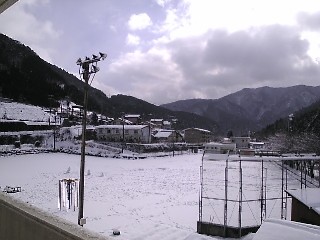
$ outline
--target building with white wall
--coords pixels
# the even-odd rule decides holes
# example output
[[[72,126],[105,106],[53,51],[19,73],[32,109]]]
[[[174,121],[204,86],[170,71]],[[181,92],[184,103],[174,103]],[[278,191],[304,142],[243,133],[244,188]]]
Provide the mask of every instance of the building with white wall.
[[[237,152],[236,151],[236,144],[234,143],[225,143],[212,142],[204,144],[204,149],[206,153],[223,154],[227,154],[228,152],[233,153]]]
[[[116,142],[120,142],[124,140],[126,142],[131,143],[129,142],[140,143],[150,143],[151,141],[151,131],[149,126],[147,125],[99,125],[101,126],[96,126],[96,130],[97,140],[102,141]]]

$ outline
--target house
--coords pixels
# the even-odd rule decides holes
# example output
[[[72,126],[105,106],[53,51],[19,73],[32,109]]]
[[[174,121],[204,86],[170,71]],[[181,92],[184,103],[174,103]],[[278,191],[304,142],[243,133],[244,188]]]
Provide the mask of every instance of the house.
[[[163,128],[163,121],[165,120],[161,119],[152,119],[151,118],[150,123],[154,125],[155,128]]]
[[[212,137],[212,133],[208,130],[206,130],[198,128],[189,128],[184,130],[184,138],[187,143],[205,143],[210,142],[210,141]]]
[[[78,117],[82,117],[83,106],[77,105],[73,105],[71,108],[71,115],[74,116]]]
[[[294,221],[298,222],[311,224],[320,226],[320,188],[301,188],[303,189],[291,190],[287,190],[287,192],[292,198],[291,220]]]
[[[250,137],[231,137],[231,142],[236,144],[236,148],[239,149],[247,149],[249,148],[250,140],[251,140]]]
[[[141,123],[141,116],[138,114],[126,114],[124,117],[125,119],[131,122],[131,123],[136,125]]]
[[[97,140],[101,141],[120,142],[124,140],[125,142],[146,143],[150,143],[151,141],[151,133],[150,129],[148,125],[99,125],[101,126],[96,126],[96,132]]]
[[[171,129],[172,126],[170,121],[163,121],[163,128],[166,129]]]
[[[100,125],[104,124],[108,124],[114,121],[114,119],[101,114],[97,114],[98,118],[98,122]]]
[[[132,125],[134,124],[130,121],[126,119],[118,118],[113,120],[109,123],[112,125]]]
[[[263,142],[249,142],[249,145],[250,149],[259,150],[264,149],[265,143]]]
[[[82,125],[73,125],[75,126],[68,127],[64,127],[60,128],[59,134],[64,138],[67,139],[79,139],[79,141],[82,137]],[[96,138],[96,134],[95,127],[93,126],[86,126],[86,140],[95,140]]]
[[[225,143],[212,142],[204,144],[204,149],[206,153],[222,154],[233,153],[233,155],[236,151],[236,144],[234,143]]]
[[[179,142],[183,141],[183,138],[181,134],[177,131],[173,130],[169,130],[159,129],[159,130],[155,132],[152,136],[153,140],[153,142],[172,142]]]

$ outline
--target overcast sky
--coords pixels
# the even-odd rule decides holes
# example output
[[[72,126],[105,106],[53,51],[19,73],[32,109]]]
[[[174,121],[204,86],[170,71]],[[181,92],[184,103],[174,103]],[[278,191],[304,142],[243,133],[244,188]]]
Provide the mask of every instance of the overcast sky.
[[[90,56],[100,51],[108,54],[108,59],[99,63],[100,71],[95,77],[92,85],[101,90],[108,96],[116,94],[130,95],[158,105],[184,99],[197,98],[206,98],[215,99],[245,88],[254,88],[263,86],[282,87],[301,84],[315,86],[320,85],[320,65],[316,62],[320,55],[320,0],[292,0],[288,1],[270,0],[126,0],[20,0],[0,15],[0,32],[29,46],[42,58],[62,68],[78,77],[78,67],[75,62],[80,57]]]

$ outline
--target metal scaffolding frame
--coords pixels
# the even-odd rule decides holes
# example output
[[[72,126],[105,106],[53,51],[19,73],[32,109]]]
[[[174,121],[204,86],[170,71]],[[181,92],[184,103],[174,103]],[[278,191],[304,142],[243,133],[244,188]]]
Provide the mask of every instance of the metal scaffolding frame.
[[[320,179],[319,175],[320,169],[320,157],[313,155],[284,155],[275,157],[263,156],[253,156],[229,155],[229,154],[221,159],[217,158],[218,155],[213,154],[214,158],[207,157],[206,151],[204,152],[202,158],[202,163],[200,167],[200,183],[199,206],[199,223],[211,224],[211,216],[209,221],[205,221],[203,213],[204,215],[203,200],[214,201],[223,201],[223,236],[227,238],[227,230],[229,226],[228,221],[229,208],[229,203],[238,204],[238,221],[237,225],[239,237],[243,236],[242,234],[242,230],[246,225],[245,219],[243,219],[243,204],[251,202],[260,202],[260,223],[257,225],[261,225],[267,216],[267,203],[273,201],[281,200],[281,208],[280,219],[287,219],[288,197],[287,193],[288,187],[288,176],[294,177],[296,181],[300,181],[300,188],[313,187],[320,187]],[[224,179],[219,180],[224,182],[224,197],[212,197],[204,194],[204,186],[210,185],[212,188],[213,183],[204,182],[204,172],[206,172],[206,176],[211,176],[206,171],[211,169],[206,169],[206,161],[225,162],[224,173]],[[243,177],[244,172],[243,167],[245,162],[254,162],[261,163],[260,166],[260,185],[259,196],[255,199],[248,199],[244,198],[243,191],[244,186]],[[281,171],[281,197],[277,196],[267,196],[267,170],[266,163],[268,162],[278,165]],[[238,182],[238,195],[235,200],[229,193],[230,183],[229,176],[230,164],[233,164],[233,171],[236,162],[238,162],[239,177]],[[213,212],[217,215],[216,210],[212,207]],[[216,224],[220,226],[222,224]]]

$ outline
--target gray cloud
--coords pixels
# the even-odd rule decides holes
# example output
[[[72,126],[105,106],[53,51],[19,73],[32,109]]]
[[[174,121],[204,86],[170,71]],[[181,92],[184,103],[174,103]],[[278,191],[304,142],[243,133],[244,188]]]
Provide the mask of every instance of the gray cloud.
[[[298,30],[295,28],[277,25],[272,25],[259,28],[231,33],[221,30],[212,31],[198,39],[185,39],[176,41],[170,44],[172,51],[172,57],[182,70],[185,82],[184,91],[191,92],[196,88],[209,98],[221,97],[224,93],[239,90],[244,87],[257,87],[265,85],[278,86],[288,86],[302,83],[314,85],[319,75],[318,67],[311,60],[307,54],[308,48],[308,42],[305,40],[301,40]]]
[[[134,52],[125,56],[109,69],[108,74],[109,83],[120,91],[154,103],[163,103],[188,98],[217,98],[246,87],[275,86],[289,86],[297,84],[315,85],[318,81],[319,67],[315,65],[307,54],[309,43],[301,38],[297,28],[275,25],[230,33],[223,30],[210,31],[203,35],[191,38],[185,38],[151,47],[147,52]]]
[[[297,20],[300,25],[305,28],[310,30],[319,31],[320,29],[320,12],[313,13],[313,14],[302,12],[297,15]]]
[[[101,70],[96,76],[93,84],[102,90],[108,95],[121,93],[131,95],[158,104],[189,98],[218,98],[246,87],[276,86],[288,86],[298,84],[319,85],[319,66],[315,65],[307,54],[310,42],[301,38],[301,28],[278,25],[269,25],[233,32],[212,29],[203,34],[199,32],[193,33],[188,26],[190,18],[185,2],[179,0],[129,1],[125,0],[109,1],[101,0],[80,3],[74,0],[63,2],[63,8],[60,1],[46,1],[36,0],[32,5],[19,1],[12,8],[0,15],[0,29],[4,33],[31,47],[42,57],[72,73],[77,73],[76,59],[101,51],[108,53],[108,58],[99,65]],[[153,24],[136,32],[128,31],[128,21],[130,17],[145,12],[150,18]],[[318,30],[320,24],[319,13],[310,14],[302,13],[298,17],[299,24],[305,29]]]

